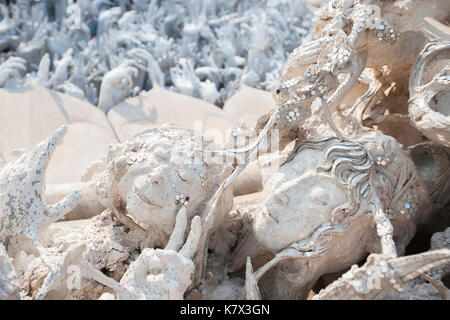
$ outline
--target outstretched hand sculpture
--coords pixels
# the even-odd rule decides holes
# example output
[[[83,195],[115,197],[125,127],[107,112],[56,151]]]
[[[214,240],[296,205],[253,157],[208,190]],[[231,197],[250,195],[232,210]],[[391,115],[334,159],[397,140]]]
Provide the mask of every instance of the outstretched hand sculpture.
[[[67,126],[62,126],[57,130],[46,140],[39,143],[30,151],[22,155],[17,161],[11,162],[0,169],[0,243],[11,243],[14,237],[25,236],[31,240],[39,251],[43,249],[38,240],[38,232],[60,219],[75,207],[81,196],[81,192],[74,192],[56,204],[48,205],[43,202],[42,197],[45,190],[45,175],[48,164],[53,153],[58,143],[60,143],[67,130]]]
[[[196,253],[201,233],[201,221],[199,215],[193,218],[191,224],[191,229],[184,245],[183,246],[185,232],[187,225],[187,217],[186,210],[183,206],[178,212],[175,227],[168,243],[164,249],[145,249],[139,256],[130,266],[119,283],[130,292],[129,297],[124,297],[119,294],[119,298],[126,299],[132,298],[134,299],[157,300],[162,299],[179,300],[183,299],[185,293],[191,283],[191,277],[195,270],[194,265],[193,258]]]
[[[10,57],[9,59],[4,62],[0,64],[0,88],[5,86],[5,85],[9,79],[14,78],[21,79],[22,77],[21,72],[27,71],[26,70],[26,62],[23,58],[17,57]]]
[[[105,74],[101,83],[98,106],[101,109],[106,113],[113,107],[124,100],[130,93],[133,87],[133,78],[137,76],[138,72],[135,61],[130,60],[124,62],[119,66]]]
[[[440,41],[429,43],[420,55],[414,72],[411,76],[410,85],[410,97],[409,111],[412,123],[428,138],[450,148],[450,109],[448,105],[448,97],[450,90],[450,64],[446,64],[443,68],[432,77],[431,81],[427,82],[427,78],[430,78],[430,71],[437,67],[450,57],[450,41]]]

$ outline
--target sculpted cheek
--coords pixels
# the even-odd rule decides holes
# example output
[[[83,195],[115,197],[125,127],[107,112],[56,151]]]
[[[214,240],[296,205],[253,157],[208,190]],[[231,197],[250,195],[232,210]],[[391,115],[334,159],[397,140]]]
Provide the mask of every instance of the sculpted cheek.
[[[312,201],[318,204],[323,205],[327,205],[330,199],[329,194],[330,191],[328,191],[321,187],[314,187],[311,192],[311,197]]]

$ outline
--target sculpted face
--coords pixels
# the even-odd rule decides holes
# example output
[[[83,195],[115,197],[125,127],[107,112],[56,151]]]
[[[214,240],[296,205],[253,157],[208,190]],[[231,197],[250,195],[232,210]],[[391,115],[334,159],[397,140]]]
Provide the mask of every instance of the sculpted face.
[[[294,159],[282,166],[277,174],[270,179],[267,186],[272,192],[256,215],[253,224],[253,229],[256,239],[270,251],[275,252],[287,247],[292,243],[307,238],[318,227],[329,220],[334,209],[346,203],[347,199],[345,186],[339,185],[337,181],[327,173],[316,172],[317,166],[321,166],[324,152],[319,150],[305,149],[297,153]]]
[[[195,144],[192,139],[191,132],[187,130],[175,129],[171,130],[163,129],[144,134],[129,140],[125,144],[119,145],[113,160],[110,160],[109,172],[114,171],[114,174],[108,173],[109,184],[104,187],[108,196],[103,198],[111,202],[110,198],[119,199],[120,205],[105,203],[106,207],[114,205],[119,207],[138,224],[145,229],[151,229],[169,235],[172,231],[177,213],[181,206],[186,206],[189,216],[193,215],[195,211],[208,197],[209,192],[206,183],[208,168],[203,162],[193,163],[193,152]]]
[[[201,198],[202,200],[205,196],[204,188],[202,188],[202,181],[198,173],[192,168],[180,168],[170,163],[161,162],[156,154],[146,153],[146,161],[134,163],[119,183],[119,190],[121,198],[126,200],[126,209],[129,215],[133,217],[140,225],[147,229],[156,226],[162,231],[169,234],[174,226],[177,209],[182,205],[181,201],[187,201],[187,205],[196,206]]]

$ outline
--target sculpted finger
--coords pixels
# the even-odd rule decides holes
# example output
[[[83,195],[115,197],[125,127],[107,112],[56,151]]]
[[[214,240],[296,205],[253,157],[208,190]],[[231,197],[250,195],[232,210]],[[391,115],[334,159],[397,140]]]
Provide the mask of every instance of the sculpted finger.
[[[181,247],[183,242],[184,236],[185,231],[187,227],[187,212],[185,207],[183,206],[179,211],[177,215],[174,229],[171,235],[168,243],[166,247],[165,246],[165,250],[171,250],[178,251]]]
[[[195,216],[192,221],[191,225],[191,229],[188,237],[185,244],[182,248],[179,253],[185,257],[189,258],[190,260],[194,256],[197,251],[198,246],[202,231],[201,224],[201,220],[199,216]]]
[[[136,67],[129,67],[127,70],[128,75],[132,77],[137,77],[138,75],[138,71]],[[131,79],[130,80],[131,82]]]
[[[179,283],[173,280],[165,278],[165,279],[156,278],[156,279],[152,278],[151,280],[147,279],[147,282],[148,280],[150,287],[154,287],[166,292],[165,293],[168,295],[164,298],[171,300],[180,299],[182,299],[182,297],[184,292],[183,288],[180,287]]]
[[[63,217],[72,210],[74,209],[83,194],[79,191],[75,191],[67,196],[59,202],[55,204],[48,206],[49,216],[49,222],[54,222],[62,218]]]
[[[20,59],[16,59],[10,58],[1,66],[4,66],[6,68],[15,68],[24,69],[25,67],[26,61]]]
[[[24,58],[18,57],[10,57],[7,61],[15,62],[23,64],[26,64],[26,60]]]
[[[142,49],[138,48],[135,49],[132,49],[129,54],[130,54],[130,56],[136,59],[140,59],[145,60],[146,63],[149,59],[149,53],[146,51]]]
[[[245,289],[246,299],[249,300],[261,300],[261,299],[257,282],[254,275],[250,257],[247,257],[246,268]]]
[[[323,47],[323,43],[322,39],[318,39],[313,41],[312,41],[301,46],[302,49],[305,50],[319,49]]]
[[[18,78],[22,77],[21,76],[19,72],[15,69],[11,67],[8,67],[5,71],[8,75],[9,78],[14,78],[12,77]]]
[[[99,160],[95,161],[88,166],[83,174],[80,179],[81,182],[86,182],[90,181],[94,174],[101,172],[101,171],[106,169],[105,165],[106,166],[104,161],[102,160]]]
[[[67,131],[67,126],[63,125],[56,130],[50,137],[49,139],[44,142],[44,150],[41,152],[33,165],[30,178],[35,185],[35,188],[42,188],[44,180],[47,167],[50,160],[56,147],[61,141],[63,137]]]
[[[14,61],[8,64],[9,69],[10,68],[21,71],[26,71],[26,67],[25,67],[24,63],[16,61]]]
[[[28,167],[31,167],[33,164],[38,155],[42,149],[46,142],[47,141],[41,141],[33,147],[30,151],[22,153],[17,161],[19,163],[28,163]]]

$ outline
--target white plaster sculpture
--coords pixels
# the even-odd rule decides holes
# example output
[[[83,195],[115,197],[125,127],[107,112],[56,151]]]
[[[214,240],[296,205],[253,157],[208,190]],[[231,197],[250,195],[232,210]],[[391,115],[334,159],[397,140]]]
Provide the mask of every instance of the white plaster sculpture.
[[[56,204],[50,205],[43,203],[42,198],[43,191],[45,190],[45,175],[48,163],[57,145],[61,140],[67,129],[67,126],[62,126],[50,136],[47,140],[43,141],[37,145],[31,151],[24,154],[16,161],[9,163],[0,170],[0,187],[1,191],[0,198],[0,240],[7,248],[20,238],[24,237],[32,241],[39,251],[42,247],[38,240],[38,233],[52,223],[63,217],[67,213],[74,208],[81,195],[81,192],[74,192]]]
[[[265,186],[273,193],[255,215],[252,234],[239,245],[235,254],[235,260],[242,256],[261,254],[261,249],[274,253],[276,258],[255,272],[253,288],[268,269],[279,263],[285,267],[278,270],[273,294],[277,297],[291,298],[298,294],[298,290],[307,290],[321,274],[339,270],[361,259],[366,252],[382,252],[387,256],[395,258],[413,236],[415,223],[419,215],[426,213],[428,193],[413,163],[393,138],[373,133],[360,138],[358,142],[342,142],[334,138],[306,142],[294,149],[288,160]],[[191,282],[190,277],[194,270],[193,258],[202,234],[200,218],[193,219],[190,233],[183,248],[177,253],[183,243],[188,218],[195,212],[205,215],[199,208],[204,207],[212,192],[208,192],[198,200],[188,193],[197,187],[196,196],[202,195],[197,191],[204,189],[201,167],[186,166],[181,171],[172,155],[183,155],[182,161],[192,160],[196,152],[171,153],[171,149],[180,145],[169,143],[191,131],[174,126],[166,126],[140,135],[123,144],[110,147],[107,169],[98,182],[98,193],[104,204],[120,220],[98,224],[93,217],[93,229],[83,231],[94,236],[91,240],[82,236],[77,240],[77,232],[51,239],[54,244],[44,249],[38,244],[47,259],[60,250],[56,244],[74,240],[90,247],[84,255],[86,262],[79,262],[86,270],[85,277],[99,282],[113,290],[117,298],[182,298]],[[120,284],[98,272],[102,265],[96,263],[96,251],[110,262],[124,260],[95,244],[95,233],[112,230],[106,238],[121,236],[112,227],[116,223],[123,224],[142,242],[144,238],[153,240],[153,245],[166,243],[166,249],[144,249],[122,275]],[[25,267],[25,281],[30,281],[40,267],[56,275],[44,277],[41,286],[36,288],[33,297],[38,299],[54,296],[61,289],[60,272],[67,269],[68,260],[78,255],[69,253],[63,256],[57,254],[48,267],[36,261]],[[218,166],[213,190],[224,180],[223,166]],[[303,199],[307,211],[300,211],[295,196],[307,194],[311,196]],[[158,260],[164,272],[146,276],[145,270],[151,270]],[[188,195],[189,200],[173,190],[172,176],[177,187],[183,187],[183,182],[189,182],[181,192]],[[164,286],[165,279],[178,279],[176,288]],[[288,264],[296,276],[296,282],[286,274]],[[302,267],[308,260],[308,272],[299,278]],[[123,248],[119,251],[132,252],[136,247]],[[358,247],[344,246],[340,243],[354,243]],[[295,224],[298,228],[292,228],[292,219],[300,219]],[[193,134],[186,142],[194,143]],[[163,207],[158,200],[166,201]],[[307,188],[301,193],[297,188]]]
[[[37,299],[56,297],[64,298],[88,290],[91,279],[117,291],[118,298],[181,298],[191,282],[191,273],[195,272],[193,258],[197,253],[198,242],[207,245],[205,235],[213,233],[232,205],[232,189],[228,189],[220,198],[211,215],[207,215],[208,204],[229,172],[226,165],[211,156],[211,152],[218,151],[211,140],[207,141],[190,130],[171,125],[149,130],[122,144],[111,145],[105,167],[94,166],[90,170],[104,170],[98,179],[97,188],[99,199],[107,209],[99,216],[88,220],[79,227],[64,229],[60,232],[51,228],[38,237],[38,231],[65,214],[77,204],[81,194],[76,192],[58,204],[47,208],[39,202],[44,184],[41,175],[58,139],[64,132],[64,126],[50,138],[37,146],[32,154],[27,154],[3,168],[4,182],[15,183],[14,193],[7,193],[2,201],[4,205],[2,212],[2,242],[7,244],[21,271],[22,283],[30,283],[22,296]],[[176,288],[145,292],[132,287],[138,281],[144,281],[139,273],[149,261],[162,260],[169,267],[161,276],[179,281]],[[80,265],[87,270],[84,276],[86,280],[79,292],[71,293],[61,286],[68,264],[68,258],[73,264],[76,256]],[[23,179],[20,189],[13,168],[22,166],[28,168],[30,161],[34,161],[33,154],[40,157],[29,179]],[[32,240],[38,251],[27,249],[25,239],[17,244],[11,240],[20,236],[19,229]],[[124,284],[118,284],[101,273],[102,268],[123,279]],[[191,234],[179,252],[183,239],[188,219],[191,222]],[[22,192],[15,189],[26,190],[30,200],[19,198]],[[24,214],[16,218],[15,212],[28,213],[27,206],[33,209],[33,214]],[[40,155],[39,151],[47,143],[49,148]],[[176,266],[181,274],[175,273],[170,265]],[[21,178],[28,170],[23,169],[18,173]],[[201,254],[196,264],[204,262]],[[166,246],[165,250],[155,249],[162,245]],[[130,268],[124,269],[136,258]],[[89,293],[89,297],[95,297],[95,293]],[[23,229],[25,224],[30,232]],[[69,252],[64,256],[60,252]],[[143,251],[137,256],[136,251]]]
[[[426,215],[430,199],[426,188],[414,164],[394,138],[372,133],[361,137],[354,142],[341,142],[337,139],[330,138],[306,141],[298,146],[276,174],[266,183],[265,188],[269,188],[269,195],[256,210],[253,223],[253,232],[240,244],[235,253],[234,270],[244,264],[246,255],[253,257],[269,252],[275,255],[274,259],[255,272],[258,281],[269,269],[278,264],[275,279],[275,286],[269,294],[274,298],[291,298],[306,297],[312,286],[321,275],[345,269],[372,251],[394,256],[402,254],[415,232],[415,224],[421,215]]]
[[[368,257],[366,264],[360,268],[355,265],[340,278],[318,293],[313,299],[419,299],[449,299],[450,292],[441,281],[443,275],[448,274],[449,246],[448,236],[450,229],[447,228],[444,232],[435,233],[432,237],[431,244],[431,251],[406,257],[392,258],[374,254]]]
[[[287,52],[291,51],[307,33],[310,26],[310,13],[303,0],[288,2],[279,0],[255,2],[251,0],[232,2],[221,0],[183,1],[126,1],[105,2],[73,1],[16,2],[0,6],[0,63],[11,55],[23,58],[29,63],[23,72],[54,89],[82,98],[106,110],[122,100],[122,96],[135,95],[156,85],[182,93],[187,94],[221,105],[233,94],[240,82],[263,89],[272,90],[277,86]],[[121,66],[126,60],[133,60],[139,64],[139,74],[131,81]],[[103,94],[100,85],[107,74],[117,80],[105,79]],[[109,99],[110,94],[117,94],[116,98]]]

